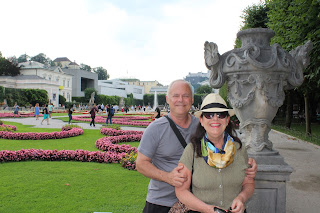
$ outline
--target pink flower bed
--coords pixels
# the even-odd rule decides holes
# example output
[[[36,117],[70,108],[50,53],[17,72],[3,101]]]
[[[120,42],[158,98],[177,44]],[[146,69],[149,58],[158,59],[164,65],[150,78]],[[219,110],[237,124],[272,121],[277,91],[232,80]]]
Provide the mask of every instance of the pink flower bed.
[[[93,152],[84,150],[63,150],[59,151],[55,150],[30,149],[23,149],[16,151],[10,151],[4,150],[0,151],[0,162],[13,162],[31,160],[57,161],[62,161],[60,160],[69,161],[94,162],[103,163],[119,163],[121,159],[126,153],[122,153],[118,154],[113,152],[103,152],[97,151]]]
[[[9,125],[4,124],[0,125],[0,126],[7,127],[11,128],[14,132],[15,131],[17,130],[17,127],[12,125]]]
[[[22,133],[10,132],[4,131],[0,131],[0,138],[6,139],[21,140],[39,140],[54,139],[58,139],[72,137],[76,136],[81,135],[83,134],[83,130],[80,128],[72,128],[71,130],[58,132],[53,132],[47,133],[49,132],[36,133],[30,132]]]
[[[141,119],[141,117],[135,116],[120,116],[124,118],[117,119],[113,119],[112,122],[114,124],[128,125],[141,126],[147,126],[152,122],[150,121],[136,121],[134,120],[138,120],[137,117],[140,120],[145,120],[150,118],[145,118]],[[89,116],[75,116],[74,115],[73,120],[80,121],[85,121],[89,122],[91,121],[91,117]],[[105,118],[102,116],[96,116],[95,118],[95,122],[98,123],[106,123],[106,118]],[[115,117],[117,117],[116,115]]]
[[[12,113],[0,113],[0,118],[5,118],[9,117],[7,118],[14,117],[33,117],[36,115],[33,113],[19,113],[19,115],[16,114],[16,115]],[[41,114],[39,114],[39,116],[44,116]]]
[[[117,144],[123,142],[140,141],[144,131],[117,130],[110,128],[102,128],[100,132],[108,136],[98,139],[95,144],[97,148],[105,152],[98,151],[94,152],[83,150],[63,150],[59,151],[55,150],[29,149],[24,149],[16,151],[10,151],[4,150],[0,151],[0,162],[5,162],[33,160],[56,161],[64,160],[69,161],[95,162],[104,163],[122,163],[124,168],[136,170],[135,162],[129,162],[124,157],[133,152],[137,154],[137,148],[124,144],[121,145]],[[63,127],[61,132],[45,133],[25,133],[5,134],[9,132],[0,131],[0,137],[10,139],[30,139],[34,140],[45,139],[56,139],[63,138],[62,135],[71,137],[76,135],[83,134],[83,130],[80,128],[73,128],[69,131],[67,127]]]
[[[136,147],[132,147],[129,145],[124,144],[120,145],[116,143],[126,142],[139,141],[140,141],[142,136],[142,134],[138,134],[136,135],[124,135],[105,137],[101,138],[97,140],[95,144],[98,149],[106,151],[111,151],[119,153],[129,153],[132,151],[137,152],[137,148]]]
[[[143,134],[143,131],[139,131],[123,130],[118,130],[111,128],[101,128],[100,133],[108,136],[126,135]]]

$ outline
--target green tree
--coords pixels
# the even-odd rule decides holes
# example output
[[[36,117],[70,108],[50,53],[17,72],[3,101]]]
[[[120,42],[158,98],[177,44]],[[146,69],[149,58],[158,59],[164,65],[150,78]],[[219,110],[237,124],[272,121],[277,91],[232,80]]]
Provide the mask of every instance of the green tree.
[[[80,67],[81,70],[87,70],[85,71],[91,72],[92,70],[92,69],[89,65],[83,64],[81,62]]]
[[[197,87],[196,93],[199,94],[207,94],[212,93],[212,88],[208,85],[204,85],[200,86],[198,89]]]
[[[311,135],[310,103],[315,101],[309,99],[312,98],[311,94],[319,94],[320,80],[320,62],[319,58],[320,48],[320,21],[319,17],[320,1],[314,0],[265,0],[270,10],[268,13],[268,21],[267,26],[275,32],[275,37],[272,39],[272,43],[279,43],[285,50],[289,51],[294,49],[298,46],[303,45],[306,41],[311,40],[313,43],[313,49],[310,55],[311,58],[310,65],[304,70],[305,80],[302,86],[297,89],[304,94],[306,126],[306,133]]]
[[[43,53],[39,53],[38,55],[31,57],[31,61],[35,61],[43,64],[47,64],[48,62],[46,55]]]
[[[17,66],[17,64],[15,64],[6,59],[0,55],[0,76],[16,76],[20,74],[20,67]]]
[[[91,97],[91,95],[94,91],[95,92],[95,100],[97,96],[98,95],[97,91],[93,88],[88,88],[84,90],[85,98],[84,96],[84,101],[88,103]],[[95,101],[95,103],[97,103],[96,100]]]
[[[252,6],[248,6],[247,8],[243,10],[243,14],[240,17],[243,19],[242,24],[243,24],[240,29],[241,30],[243,30],[251,28],[267,28],[268,19],[268,15],[267,14],[269,10],[269,8],[266,3],[260,2],[260,4],[253,4]],[[236,39],[235,49],[236,48],[240,48],[241,46],[241,41],[238,39]]]
[[[18,58],[18,63],[27,62],[30,57],[26,54],[22,54],[24,55],[20,55]]]
[[[12,57],[8,57],[7,60],[11,62],[13,64],[17,65],[18,63],[18,58],[17,60],[16,56],[10,56]]]
[[[59,104],[64,105],[66,104],[66,98],[64,96],[60,95],[59,96]]]
[[[98,74],[98,80],[106,80],[110,77],[108,73],[107,74],[107,70],[102,67],[96,67],[98,68],[94,68],[93,71]]]

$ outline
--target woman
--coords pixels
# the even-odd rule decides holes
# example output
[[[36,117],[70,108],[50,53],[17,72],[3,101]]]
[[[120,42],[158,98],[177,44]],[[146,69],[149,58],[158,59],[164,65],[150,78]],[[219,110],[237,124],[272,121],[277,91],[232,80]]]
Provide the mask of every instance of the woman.
[[[73,107],[74,106],[70,105],[68,112],[69,119],[68,124],[70,124],[72,119]]]
[[[17,115],[19,115],[19,108],[20,108],[18,104],[16,103],[18,102],[15,102],[14,109],[14,116]]]
[[[93,104],[91,110],[90,109],[91,119],[92,119],[90,123],[90,126],[92,126],[92,124],[95,128],[95,117],[96,113],[98,110],[95,104]]]
[[[179,200],[187,206],[188,208],[198,212],[220,212],[213,209],[218,207],[226,211],[231,208],[231,212],[239,212],[241,213],[245,211],[245,202],[252,196],[254,189],[254,179],[246,177],[245,170],[248,166],[248,158],[246,150],[237,136],[231,125],[230,118],[234,113],[233,109],[228,109],[224,100],[217,94],[209,94],[203,101],[200,111],[196,112],[195,116],[199,118],[200,122],[195,133],[191,138],[191,142],[186,148],[180,160],[179,164],[184,166],[182,171],[187,177],[187,181],[180,187],[175,188],[176,194]],[[192,192],[189,191],[192,186]]]
[[[39,116],[40,112],[39,107],[39,103],[36,103],[34,110],[34,115],[35,113],[36,120],[39,120]]]

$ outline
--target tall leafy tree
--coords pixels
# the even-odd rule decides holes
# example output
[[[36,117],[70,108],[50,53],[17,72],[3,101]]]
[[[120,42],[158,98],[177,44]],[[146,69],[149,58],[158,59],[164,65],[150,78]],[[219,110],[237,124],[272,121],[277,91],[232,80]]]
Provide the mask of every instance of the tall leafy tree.
[[[107,70],[102,67],[96,67],[98,68],[94,68],[93,71],[98,74],[98,80],[106,80],[110,77],[108,73],[107,74]]]
[[[18,59],[18,63],[27,62],[30,57],[26,54],[23,54],[19,56]]]
[[[320,21],[319,15],[320,7],[320,1],[316,0],[265,0],[270,10],[268,13],[268,21],[267,26],[273,30],[276,35],[272,40],[273,43],[279,43],[282,47],[288,51],[296,48],[297,46],[302,45],[310,39],[313,43],[313,49],[310,55],[311,57],[310,64],[306,69],[304,73],[305,77],[305,81],[302,86],[297,89],[304,94],[305,106],[306,130],[306,134],[311,134],[310,105],[310,101],[314,103],[314,100],[310,100],[312,94],[319,94],[320,80]]]
[[[208,85],[203,85],[199,87],[198,87],[196,91],[197,94],[208,94],[212,92],[212,88]]]
[[[17,64],[13,63],[10,61],[6,59],[0,55],[0,75],[5,76],[16,76],[20,74],[20,67],[17,66]]]
[[[243,24],[240,29],[241,30],[243,30],[251,28],[267,28],[267,24],[268,20],[267,12],[269,11],[269,8],[266,3],[260,2],[260,4],[254,4],[250,6],[243,10],[243,14],[240,17],[243,19],[242,24]],[[235,48],[240,48],[241,46],[241,41],[238,39],[236,39],[235,46]]]
[[[51,59],[47,57],[44,53],[40,53],[37,55],[32,57],[31,60],[34,61],[44,64],[48,66],[51,66],[53,62],[52,61]]]
[[[12,57],[8,57],[7,60],[8,60],[12,63],[16,65],[18,64],[18,58],[17,60],[16,56],[10,56]]]
[[[85,71],[91,72],[92,70],[92,69],[89,65],[83,64],[81,62],[80,67],[81,70],[87,70]]]

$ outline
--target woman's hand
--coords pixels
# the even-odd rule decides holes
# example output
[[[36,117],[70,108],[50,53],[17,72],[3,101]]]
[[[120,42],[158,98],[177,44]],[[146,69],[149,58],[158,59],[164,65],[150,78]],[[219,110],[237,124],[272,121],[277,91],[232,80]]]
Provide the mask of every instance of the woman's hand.
[[[257,165],[256,161],[252,158],[249,158],[248,161],[248,163],[250,167],[247,169],[246,170],[246,175],[249,179],[250,178],[254,179],[256,175],[257,171]]]
[[[230,212],[239,213],[243,213],[245,209],[245,207],[243,199],[242,200],[241,196],[237,196],[233,201],[231,207],[232,211]]]

